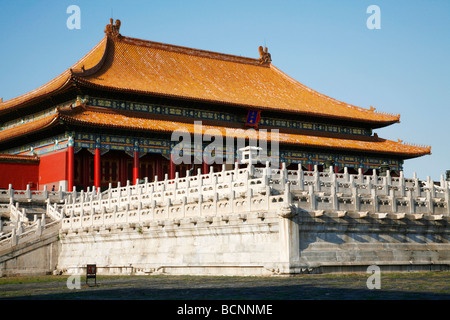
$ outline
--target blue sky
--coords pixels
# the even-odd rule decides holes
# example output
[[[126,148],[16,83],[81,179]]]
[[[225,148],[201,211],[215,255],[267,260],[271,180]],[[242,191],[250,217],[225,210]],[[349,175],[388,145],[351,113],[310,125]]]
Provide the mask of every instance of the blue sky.
[[[397,0],[393,1],[371,0],[247,1],[240,0],[214,1],[139,1],[135,0],[121,1],[54,0],[50,1],[0,0],[0,97],[6,100],[35,89],[69,68],[104,37],[103,31],[111,16],[122,21],[121,33],[127,36],[238,55],[259,58],[258,46],[267,45],[274,65],[302,83],[324,94],[345,102],[367,108],[374,106],[379,111],[401,114],[401,123],[374,131],[384,138],[432,146],[432,155],[406,161],[404,166],[405,176],[411,176],[414,171],[423,179],[429,176],[436,180],[450,168],[450,61],[450,0]],[[381,29],[369,30],[365,24],[370,15],[365,10],[371,5],[378,5],[381,11]],[[68,29],[66,23],[70,15],[66,11],[70,5],[78,5],[81,11],[81,29]]]

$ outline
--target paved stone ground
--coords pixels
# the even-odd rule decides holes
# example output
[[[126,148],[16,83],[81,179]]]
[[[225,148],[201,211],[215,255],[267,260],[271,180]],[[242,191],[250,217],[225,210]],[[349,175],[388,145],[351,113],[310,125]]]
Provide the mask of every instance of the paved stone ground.
[[[421,272],[419,273],[391,273],[381,274],[381,289],[368,289],[366,284],[369,274],[313,275],[302,275],[290,277],[229,277],[165,276],[133,276],[111,277],[99,276],[97,280],[97,286],[88,287],[85,282],[85,278],[81,276],[81,288],[70,290],[67,286],[67,276],[48,276],[28,278],[0,278],[0,299],[41,300],[184,300],[380,300],[450,300],[450,272]]]

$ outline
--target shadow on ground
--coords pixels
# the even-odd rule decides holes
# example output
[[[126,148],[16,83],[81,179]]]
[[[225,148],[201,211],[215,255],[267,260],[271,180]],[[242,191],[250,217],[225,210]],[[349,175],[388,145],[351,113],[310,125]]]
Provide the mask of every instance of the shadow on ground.
[[[159,288],[137,288],[133,287],[121,288],[102,288],[101,284],[95,287],[82,287],[81,289],[63,290],[60,292],[44,294],[35,292],[25,294],[25,295],[1,298],[11,300],[450,300],[450,294],[445,294],[409,291],[379,290],[320,287],[305,285],[277,286],[258,286],[231,288],[216,288],[212,287],[204,288],[182,288],[178,289],[174,288],[163,289]]]

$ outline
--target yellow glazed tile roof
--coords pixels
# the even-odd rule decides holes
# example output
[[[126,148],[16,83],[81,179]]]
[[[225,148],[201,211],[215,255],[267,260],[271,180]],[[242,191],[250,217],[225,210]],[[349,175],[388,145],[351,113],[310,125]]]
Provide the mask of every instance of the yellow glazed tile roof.
[[[113,38],[104,63],[98,72],[89,75],[79,74],[76,80],[83,84],[115,90],[120,90],[210,102],[214,102],[273,111],[282,111],[342,119],[389,124],[399,121],[399,116],[375,112],[370,109],[360,108],[331,98],[309,88],[288,76],[271,64],[261,64],[258,59],[247,58],[141,40],[127,37]]]
[[[375,126],[385,126],[399,121],[399,115],[380,113],[348,104],[329,97],[311,89],[288,76],[270,63],[261,63],[259,59],[249,58],[177,46],[116,35],[107,34],[87,55],[70,68],[51,81],[35,90],[13,99],[0,103],[0,114],[29,103],[72,86],[74,82],[82,85],[111,90],[170,97],[252,108],[263,110],[291,112],[301,114],[371,123]]]

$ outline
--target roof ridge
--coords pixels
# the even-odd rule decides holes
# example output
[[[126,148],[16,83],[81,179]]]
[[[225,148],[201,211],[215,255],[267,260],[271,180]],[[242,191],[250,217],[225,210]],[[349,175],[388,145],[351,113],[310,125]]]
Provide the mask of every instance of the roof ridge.
[[[207,50],[165,43],[142,39],[124,36],[112,38],[115,41],[126,43],[134,45],[141,46],[185,54],[190,55],[205,57],[207,58],[216,59],[233,62],[243,63],[266,67],[270,64],[263,64],[260,59],[241,56],[230,54]]]

